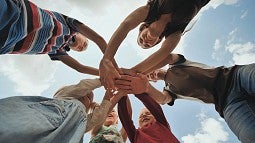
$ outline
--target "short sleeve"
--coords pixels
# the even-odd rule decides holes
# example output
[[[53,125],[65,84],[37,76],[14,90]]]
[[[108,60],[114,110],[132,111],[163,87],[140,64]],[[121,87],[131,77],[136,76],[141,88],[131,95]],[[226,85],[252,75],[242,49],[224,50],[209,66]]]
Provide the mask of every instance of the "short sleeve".
[[[171,102],[167,103],[168,105],[173,106],[176,99],[177,99],[177,95],[170,91],[169,87],[168,86],[167,84],[164,88],[164,91],[168,92],[168,95],[171,96],[172,99]]]
[[[76,25],[74,24],[77,23],[83,24],[81,22],[75,19],[68,17],[67,16],[66,21],[67,23],[70,28],[77,32],[79,31]]]
[[[58,56],[67,55],[68,55],[66,51],[64,50],[59,50],[52,52],[48,53],[49,56],[51,60],[56,61],[54,60],[59,60]]]

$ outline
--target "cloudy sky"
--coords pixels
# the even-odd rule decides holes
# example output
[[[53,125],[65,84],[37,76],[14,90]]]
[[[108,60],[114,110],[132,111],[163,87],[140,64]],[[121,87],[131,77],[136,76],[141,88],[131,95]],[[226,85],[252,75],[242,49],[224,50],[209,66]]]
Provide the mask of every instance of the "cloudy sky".
[[[203,8],[197,16],[195,24],[191,30],[183,36],[181,41],[174,52],[184,54],[188,59],[214,66],[231,66],[235,64],[247,64],[255,61],[255,34],[252,25],[255,26],[255,4],[254,0],[212,0],[207,6]],[[12,96],[39,96],[52,97],[52,94],[59,88],[65,85],[74,84],[85,78],[94,78],[93,76],[81,74],[69,68],[62,63],[50,61],[48,55],[39,55],[35,56],[27,55],[0,55],[0,98]],[[172,108],[164,104],[162,107],[174,133],[179,140],[184,143],[239,143],[238,139],[232,133],[224,121],[214,109],[213,105],[191,101],[177,100]],[[108,41],[114,31],[125,17],[132,11],[138,7],[146,4],[146,0],[63,0],[59,1],[53,0],[31,0],[42,8],[56,11],[75,18],[84,23],[96,31]],[[136,45],[137,29],[131,31],[120,47],[115,58],[120,67],[124,67],[128,68],[133,66],[155,51],[159,47],[149,50],[143,50]],[[70,52],[70,55],[81,62],[87,65],[98,67],[102,55],[98,47],[90,40],[90,45],[87,51],[80,53]],[[138,115],[140,110],[143,106],[137,99],[131,97],[132,105],[134,110],[133,115],[134,122],[137,122]],[[101,88],[95,91],[96,101],[100,102],[104,94],[104,89]],[[163,89],[164,83],[161,82],[152,84],[159,90]],[[89,138],[89,134],[85,134],[84,143],[88,142]]]

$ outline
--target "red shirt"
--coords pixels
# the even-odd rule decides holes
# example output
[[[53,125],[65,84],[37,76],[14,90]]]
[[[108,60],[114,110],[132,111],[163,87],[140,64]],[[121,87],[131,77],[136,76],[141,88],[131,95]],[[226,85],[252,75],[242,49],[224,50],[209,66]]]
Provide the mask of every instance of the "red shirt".
[[[180,143],[171,131],[170,127],[165,117],[162,109],[159,104],[154,101],[149,95],[145,94],[138,94],[140,95],[135,95],[137,98],[141,100],[146,107],[151,113],[155,118],[157,122],[151,124],[147,126],[142,128],[136,129],[130,116],[128,113],[127,107],[126,103],[127,97],[123,97],[119,102],[118,107],[118,111],[120,119],[125,130],[131,143]]]

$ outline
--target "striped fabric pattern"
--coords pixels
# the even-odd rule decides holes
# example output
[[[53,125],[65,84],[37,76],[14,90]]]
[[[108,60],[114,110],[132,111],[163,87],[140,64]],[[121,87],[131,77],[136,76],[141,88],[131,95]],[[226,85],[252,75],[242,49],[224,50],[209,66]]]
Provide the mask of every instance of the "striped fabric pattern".
[[[42,9],[38,7],[30,1],[24,0],[0,0],[0,54],[54,54],[58,52],[65,52],[65,47],[72,36],[76,32],[73,22],[75,19],[66,16],[59,13]]]

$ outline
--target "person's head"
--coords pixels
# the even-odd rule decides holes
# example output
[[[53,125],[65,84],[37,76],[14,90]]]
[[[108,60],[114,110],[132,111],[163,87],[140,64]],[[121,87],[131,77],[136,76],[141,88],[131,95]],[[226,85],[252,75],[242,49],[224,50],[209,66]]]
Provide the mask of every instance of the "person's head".
[[[77,32],[72,38],[69,43],[70,50],[71,48],[72,50],[80,52],[86,50],[88,45],[88,41],[87,37],[86,37],[80,33]]]
[[[157,121],[156,120],[155,118],[147,108],[143,108],[141,111],[140,115],[139,116],[139,127],[141,128],[146,126]]]
[[[105,126],[108,126],[113,125],[118,123],[118,115],[115,109],[113,109],[108,115],[104,123]]]
[[[155,34],[152,34],[154,29],[154,31],[164,31],[162,30],[155,30],[155,28],[151,28],[149,24],[144,23],[140,25],[139,32],[137,40],[138,45],[142,47],[143,49],[147,49],[152,47],[156,45],[161,42],[162,38],[163,38],[161,34],[162,34],[161,32],[160,35],[158,35],[152,36]],[[160,29],[165,27],[159,27]]]

